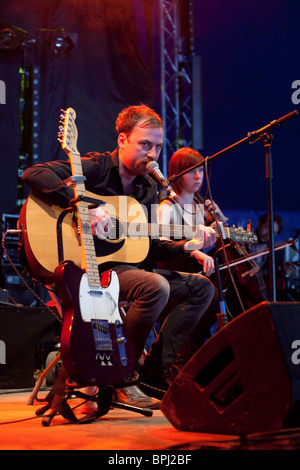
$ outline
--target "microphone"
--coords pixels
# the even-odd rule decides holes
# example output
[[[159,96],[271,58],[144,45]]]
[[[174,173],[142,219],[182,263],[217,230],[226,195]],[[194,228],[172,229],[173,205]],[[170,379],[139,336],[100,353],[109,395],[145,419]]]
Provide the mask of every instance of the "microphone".
[[[164,177],[160,170],[158,165],[157,162],[153,161],[149,161],[146,165],[146,169],[149,174],[153,176],[156,181],[160,184],[179,205],[181,203],[180,202],[176,194],[168,180]]]

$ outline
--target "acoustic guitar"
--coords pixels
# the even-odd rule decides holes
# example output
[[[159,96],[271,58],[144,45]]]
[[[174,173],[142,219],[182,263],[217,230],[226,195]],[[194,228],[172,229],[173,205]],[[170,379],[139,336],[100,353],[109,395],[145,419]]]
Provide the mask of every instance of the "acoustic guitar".
[[[109,214],[113,223],[113,229],[104,237],[92,236],[95,249],[97,264],[102,265],[113,263],[118,264],[122,263],[137,264],[145,259],[149,250],[149,238],[162,237],[180,239],[184,238],[191,239],[198,235],[198,227],[185,225],[163,225],[155,223],[149,223],[144,208],[133,198],[126,196],[100,196],[86,191],[86,196],[103,203],[100,207]],[[54,271],[58,263],[57,221],[63,209],[54,205],[50,205],[31,194],[27,199],[20,213],[19,223],[23,228],[23,239],[22,244],[28,269],[34,278],[47,284],[52,284],[54,277]],[[81,266],[82,260],[82,250],[77,217],[68,213],[62,224],[62,235],[64,254],[64,259],[72,260],[76,265]],[[222,227],[224,239],[228,239],[237,243],[254,243],[258,240],[255,234],[240,227]],[[219,232],[215,229],[217,238],[219,237]],[[83,203],[87,207],[88,203]]]

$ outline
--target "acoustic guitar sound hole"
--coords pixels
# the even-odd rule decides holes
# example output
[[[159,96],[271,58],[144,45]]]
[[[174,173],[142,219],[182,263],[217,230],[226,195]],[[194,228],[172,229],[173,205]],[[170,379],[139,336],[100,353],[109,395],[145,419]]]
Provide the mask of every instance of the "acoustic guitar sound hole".
[[[122,222],[117,218],[112,216],[110,216],[113,226],[109,232],[103,236],[103,240],[104,238],[107,242],[116,243],[117,243],[124,239],[125,234]]]
[[[125,235],[123,226],[121,222],[117,217],[110,216],[113,224],[113,228],[108,232],[108,234],[99,238],[96,236],[94,236],[94,244],[97,257],[103,257],[108,256],[116,252],[121,249],[125,242]]]

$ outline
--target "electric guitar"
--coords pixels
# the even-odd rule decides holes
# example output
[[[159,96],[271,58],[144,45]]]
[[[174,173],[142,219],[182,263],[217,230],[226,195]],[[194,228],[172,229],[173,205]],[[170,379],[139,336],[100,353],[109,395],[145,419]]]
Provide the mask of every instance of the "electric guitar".
[[[97,384],[121,384],[133,376],[136,363],[134,350],[119,311],[119,281],[116,273],[112,271],[106,271],[100,278],[89,215],[89,210],[87,204],[81,201],[86,195],[80,156],[77,150],[77,129],[75,123],[76,113],[71,107],[61,116],[62,124],[59,135],[62,147],[70,159],[73,177],[75,195],[78,201],[76,204],[78,229],[82,254],[80,268],[72,261],[64,261],[54,269],[54,280],[57,291],[62,301],[63,321],[61,337],[61,357],[65,368],[72,378],[78,377],[82,380],[88,381],[92,380]],[[47,244],[45,240],[43,249],[47,250]]]

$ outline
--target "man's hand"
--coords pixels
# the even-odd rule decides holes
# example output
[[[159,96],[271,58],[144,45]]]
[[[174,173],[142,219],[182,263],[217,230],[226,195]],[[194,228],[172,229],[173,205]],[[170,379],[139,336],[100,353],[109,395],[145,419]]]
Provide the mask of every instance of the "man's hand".
[[[99,239],[101,236],[106,236],[109,231],[113,228],[113,225],[109,215],[101,208],[101,206],[96,207],[98,208],[89,209],[89,212],[92,230],[93,234],[97,236],[98,236]]]
[[[190,252],[195,250],[199,250],[207,248],[213,246],[216,240],[216,234],[213,228],[204,226],[205,225],[199,225],[198,228],[198,236],[191,240],[186,242],[184,246],[184,250]]]

